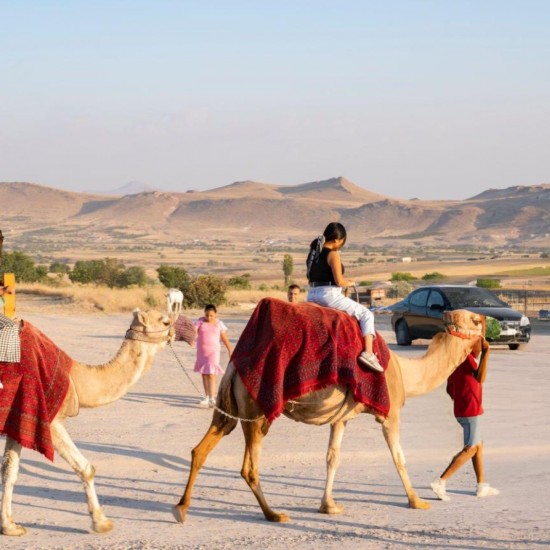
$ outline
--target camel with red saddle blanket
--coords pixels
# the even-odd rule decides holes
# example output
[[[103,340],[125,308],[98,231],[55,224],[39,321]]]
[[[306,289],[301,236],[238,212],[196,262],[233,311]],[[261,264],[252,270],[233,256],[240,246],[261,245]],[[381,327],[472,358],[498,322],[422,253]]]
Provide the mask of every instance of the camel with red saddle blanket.
[[[369,373],[372,377],[378,377],[378,384],[386,383],[390,407],[384,411],[383,404],[370,400],[372,396],[361,394],[358,402],[357,389],[362,384],[351,377],[349,384],[336,383],[317,388],[308,380],[298,382],[291,387],[291,393],[302,384],[303,388],[311,387],[313,391],[289,400],[284,394],[281,413],[295,421],[316,425],[329,423],[331,427],[330,439],[326,457],[327,467],[326,484],[319,511],[323,513],[334,514],[343,512],[343,507],[335,503],[332,494],[333,481],[340,458],[340,449],[346,423],[362,413],[372,413],[379,423],[405,490],[410,508],[425,509],[430,507],[429,503],[419,498],[412,485],[405,466],[405,458],[400,443],[400,410],[406,398],[428,393],[443,383],[473,350],[477,355],[483,348],[484,352],[480,371],[485,371],[489,348],[484,338],[485,320],[483,316],[464,310],[446,313],[448,330],[435,336],[424,356],[418,359],[403,358],[390,351],[385,374]],[[245,450],[241,474],[253,492],[267,520],[277,522],[289,521],[287,514],[271,510],[260,486],[259,465],[263,438],[267,435],[272,421],[279,411],[280,394],[273,403],[258,402],[253,396],[256,387],[260,392],[285,393],[286,389],[272,383],[273,371],[269,357],[285,346],[280,336],[274,335],[276,342],[262,341],[260,331],[255,338],[261,349],[255,350],[254,339],[246,342],[240,355],[237,353],[242,335],[219,387],[217,405],[210,427],[201,441],[192,451],[192,460],[187,485],[179,503],[172,509],[177,522],[185,521],[197,475],[208,455],[224,436],[230,434],[240,419],[245,438]],[[307,371],[315,370],[324,359],[302,354],[304,336],[299,333],[299,324],[292,323],[296,305],[284,306],[278,304],[279,309],[286,307],[281,317],[289,327],[283,337],[287,340],[299,340],[288,355],[290,362],[296,358],[307,366]],[[241,372],[248,354],[262,364],[255,380],[249,376],[243,380]],[[325,329],[317,322],[307,341],[313,346],[317,337],[320,348],[326,347],[326,338],[330,338],[332,329],[318,337]],[[338,317],[338,322],[347,314],[305,303],[302,308],[318,308]],[[333,360],[339,360],[340,354],[334,354]],[[361,348],[361,339],[358,331],[357,339]],[[236,359],[241,361],[240,365],[235,364]],[[257,308],[264,307],[261,301]]]
[[[12,497],[18,474],[22,446],[37,449],[53,461],[53,449],[74,469],[83,483],[93,530],[98,533],[110,531],[113,527],[113,522],[105,516],[99,503],[94,486],[95,468],[80,452],[63,425],[65,418],[77,416],[80,408],[93,408],[111,403],[123,396],[152,365],[155,354],[173,338],[173,317],[156,311],[142,312],[136,311],[123,343],[113,359],[102,365],[86,365],[73,360],[29,323],[24,323],[21,332],[21,364],[2,363],[2,374],[4,388],[0,395],[0,432],[7,436],[1,472],[3,487],[1,510],[1,532],[5,535],[20,536],[26,534],[26,529],[14,521],[12,514]],[[29,359],[26,353],[32,346],[35,357],[39,360],[46,354],[50,359],[41,363],[32,374],[34,360]],[[43,371],[50,369],[47,388],[43,388]],[[33,387],[37,392],[29,398],[24,397]],[[42,402],[41,411],[36,408],[36,402]],[[34,417],[34,423],[29,422],[29,417]]]

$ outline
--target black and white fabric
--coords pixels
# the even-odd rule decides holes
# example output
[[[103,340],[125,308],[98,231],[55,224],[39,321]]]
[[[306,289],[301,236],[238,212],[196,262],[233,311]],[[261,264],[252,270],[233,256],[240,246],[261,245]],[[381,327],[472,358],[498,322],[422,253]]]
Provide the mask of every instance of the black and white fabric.
[[[0,314],[0,362],[5,362],[16,363],[20,362],[20,349],[19,324],[2,314]]]
[[[315,248],[311,248],[306,261],[307,267],[307,277],[309,281],[310,276],[311,268],[314,262],[318,262],[322,250],[325,243],[325,237],[322,235],[318,235],[317,242]]]

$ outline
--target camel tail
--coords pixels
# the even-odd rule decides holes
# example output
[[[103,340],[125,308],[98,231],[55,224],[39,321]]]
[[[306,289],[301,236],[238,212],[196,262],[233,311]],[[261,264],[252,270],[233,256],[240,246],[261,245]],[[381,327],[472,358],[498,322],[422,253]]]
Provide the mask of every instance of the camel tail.
[[[233,393],[233,385],[235,377],[238,376],[236,369],[230,361],[220,384],[217,400],[217,408],[233,417],[238,417],[238,411],[237,404]],[[238,420],[225,414],[215,409],[211,425],[215,425],[218,429],[222,430],[224,434],[229,434],[237,426]]]

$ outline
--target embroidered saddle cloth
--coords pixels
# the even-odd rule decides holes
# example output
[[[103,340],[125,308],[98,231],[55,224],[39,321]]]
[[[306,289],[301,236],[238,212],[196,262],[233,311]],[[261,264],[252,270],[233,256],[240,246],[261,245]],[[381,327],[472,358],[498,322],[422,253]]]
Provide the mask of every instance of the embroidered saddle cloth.
[[[273,298],[266,298],[259,302],[234,349],[231,359],[245,386],[270,422],[280,415],[287,401],[332,385],[339,384],[349,387],[355,400],[368,406],[382,416],[386,416],[389,411],[389,396],[384,374],[372,371],[358,364],[357,359],[363,348],[363,338],[357,321],[346,313],[310,303],[293,304]],[[389,350],[383,338],[376,334],[374,350],[385,369],[389,361]]]

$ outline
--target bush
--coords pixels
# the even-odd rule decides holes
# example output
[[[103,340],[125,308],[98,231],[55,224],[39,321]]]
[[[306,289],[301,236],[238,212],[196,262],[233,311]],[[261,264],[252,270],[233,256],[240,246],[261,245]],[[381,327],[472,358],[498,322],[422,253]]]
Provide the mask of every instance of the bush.
[[[167,288],[177,288],[181,290],[185,293],[185,289],[190,283],[190,278],[187,272],[183,268],[162,264],[157,270],[159,281]]]
[[[476,286],[483,288],[501,288],[501,283],[499,279],[477,279],[476,284]]]
[[[69,277],[72,282],[87,284],[93,283],[106,285],[110,288],[124,288],[130,286],[136,285],[141,287],[148,283],[148,279],[143,268],[135,266],[126,269],[124,265],[120,260],[113,258],[106,258],[103,260],[97,260],[77,261],[73,269],[69,274]]]
[[[422,279],[427,281],[430,280],[441,280],[446,278],[446,276],[441,273],[437,272],[434,272],[430,273],[426,273],[426,274],[422,276]]]
[[[228,280],[228,286],[233,288],[246,290],[251,289],[250,276],[248,273],[242,275],[233,277]]]
[[[412,273],[405,272],[393,272],[391,276],[391,281],[397,282],[398,281],[408,281],[414,280],[418,279],[411,274]]]
[[[29,256],[19,251],[14,251],[12,252],[3,254],[2,259],[0,274],[9,273],[14,273],[16,281],[25,282],[37,282],[43,280],[47,274],[47,269],[42,266],[35,266],[34,260]]]
[[[59,262],[52,262],[49,267],[49,271],[50,273],[54,273],[65,274],[70,272],[70,268],[67,264]]]
[[[194,278],[186,288],[180,288],[184,294],[184,302],[187,307],[200,307],[202,308],[208,304],[214,304],[216,307],[226,302],[225,294],[227,287],[226,283],[220,278],[214,275],[201,275]]]

